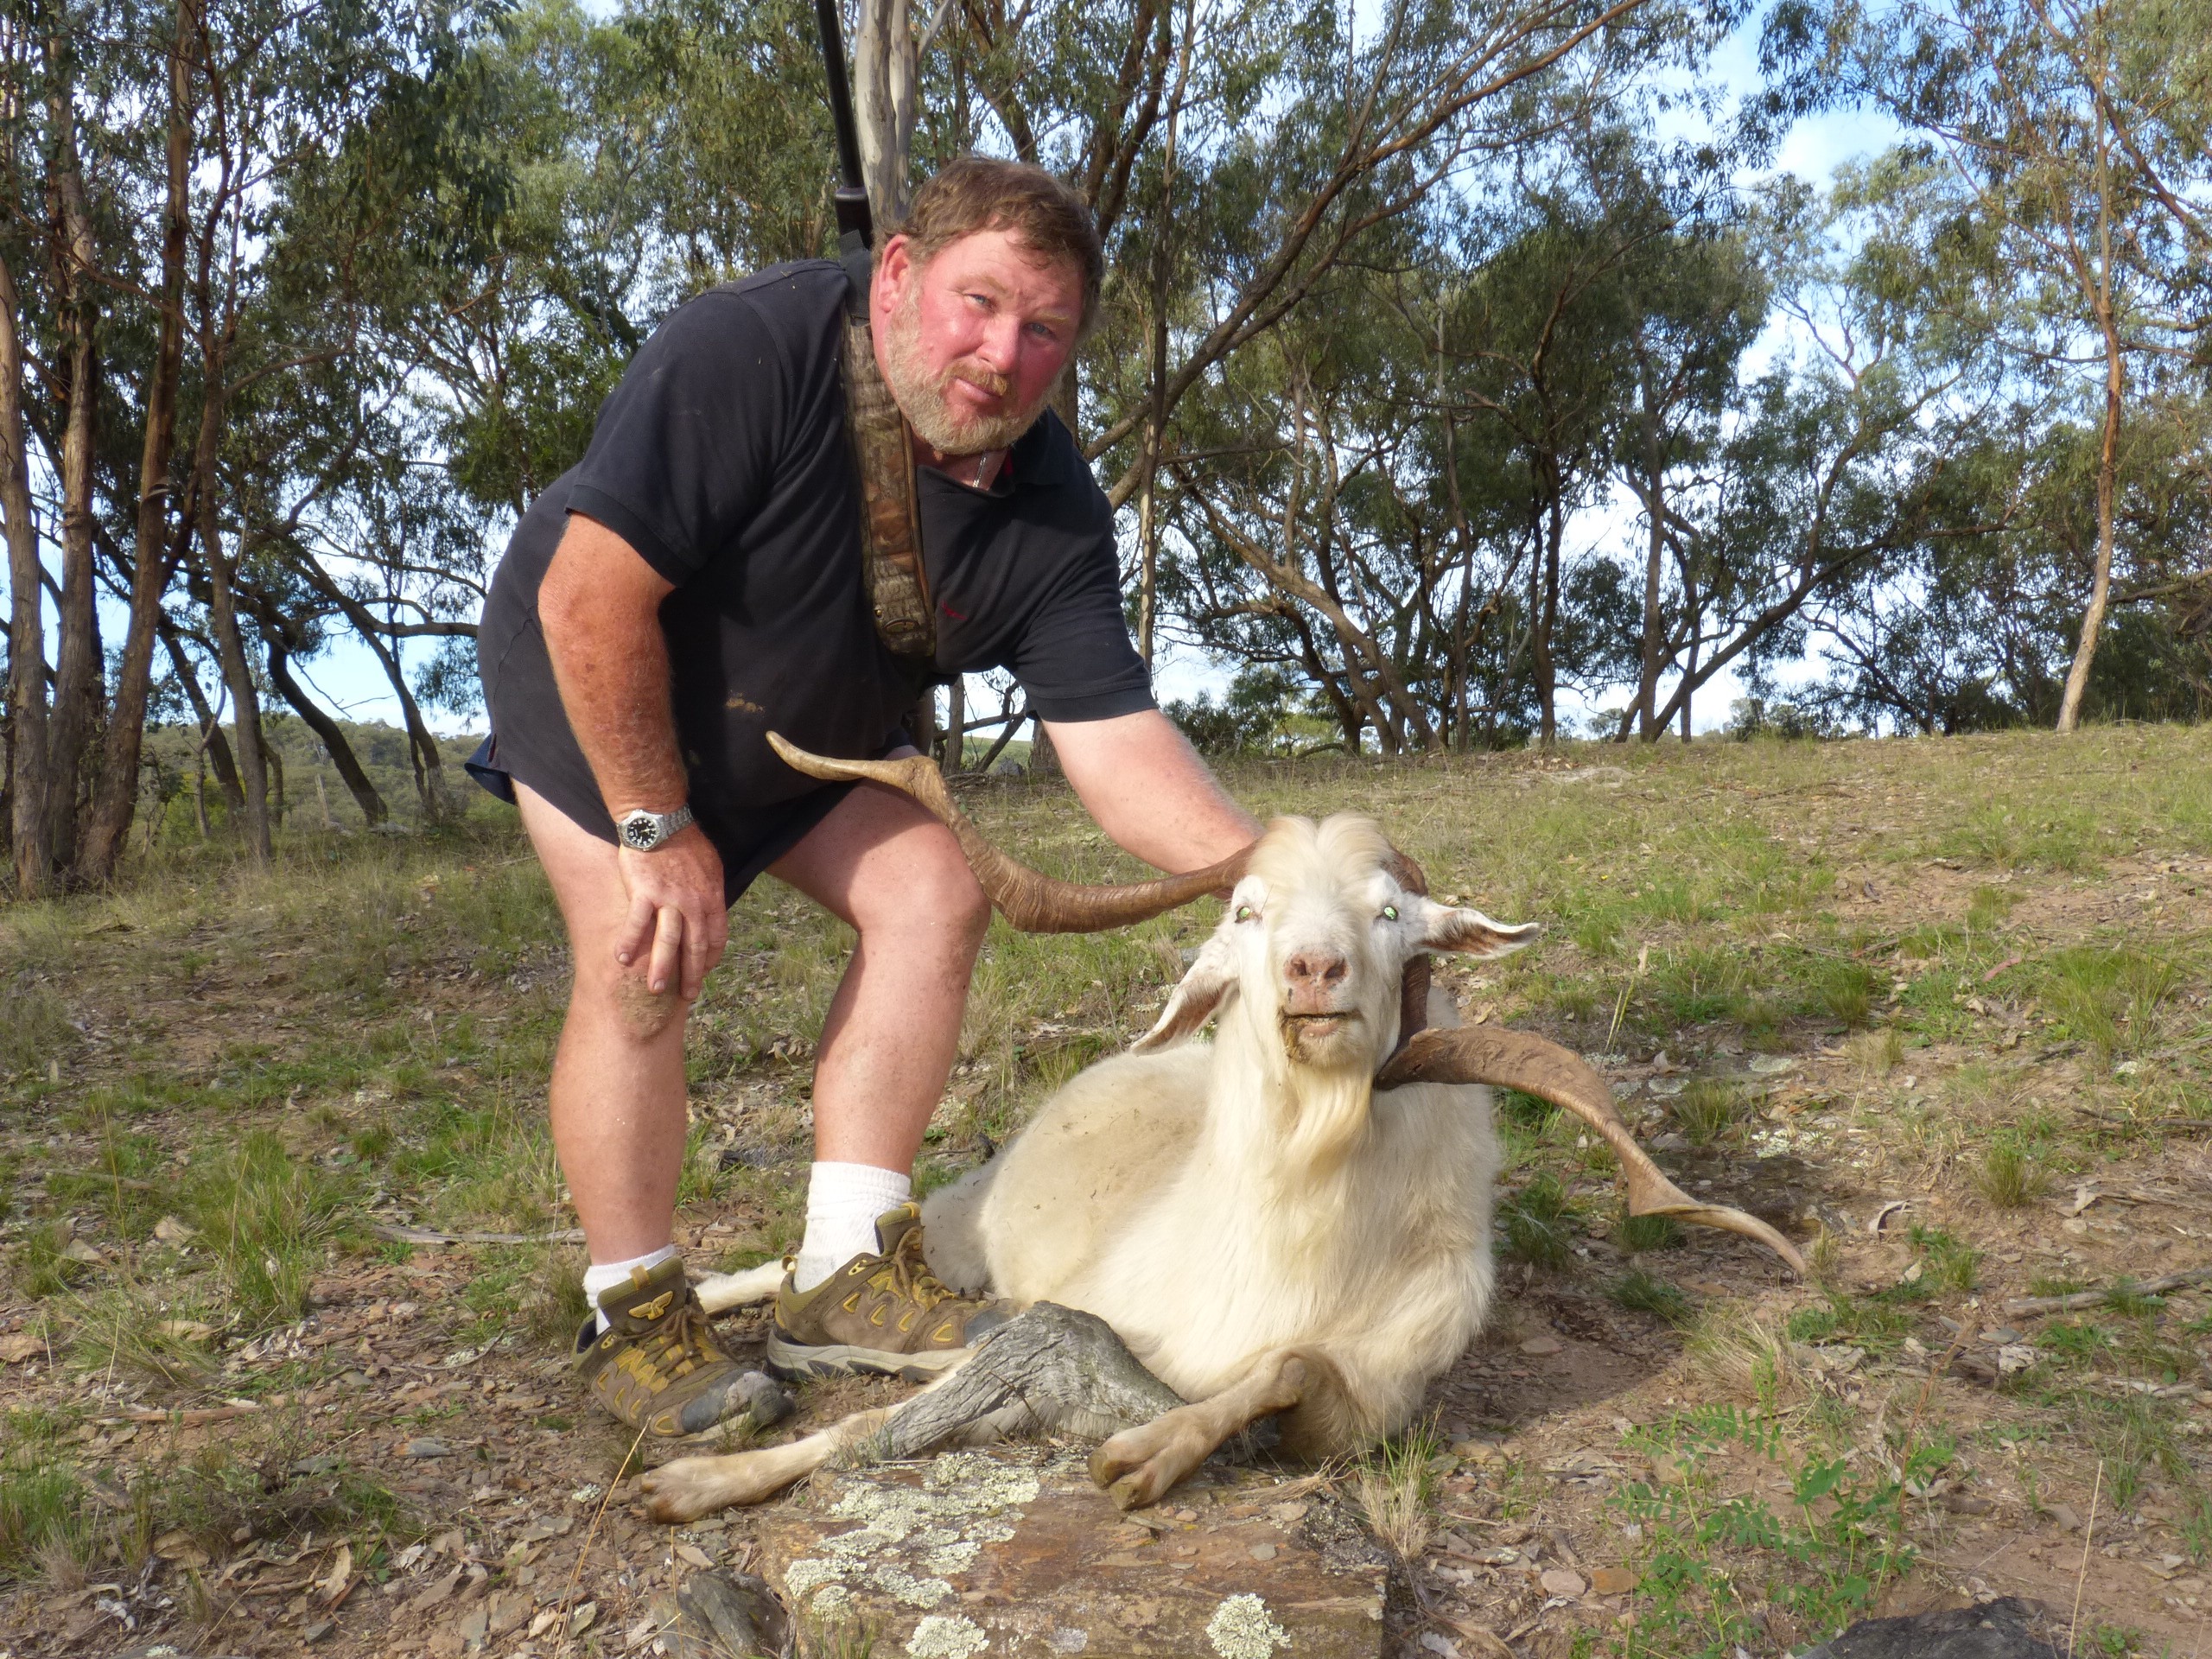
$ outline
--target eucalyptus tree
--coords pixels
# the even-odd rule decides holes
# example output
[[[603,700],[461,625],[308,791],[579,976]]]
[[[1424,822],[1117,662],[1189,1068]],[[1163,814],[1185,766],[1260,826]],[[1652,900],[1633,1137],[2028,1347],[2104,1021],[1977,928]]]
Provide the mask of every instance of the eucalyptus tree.
[[[2012,343],[2024,371],[2048,374],[2093,404],[2100,432],[2095,551],[2073,657],[2055,723],[2063,733],[2078,725],[2114,582],[2119,492],[2131,398],[2151,359],[2179,345],[2193,322],[2176,309],[2209,298],[2186,280],[2193,210],[2150,159],[2161,148],[2139,117],[2166,106],[2166,41],[2154,28],[2172,9],[2125,0],[1908,0],[1875,13],[1847,6],[1834,26],[1856,73],[1856,89],[1927,138],[1951,168],[1972,212],[1986,222],[2017,276],[2010,319]],[[2176,134],[2203,131],[2199,113]],[[2184,45],[2183,63],[2202,61]]]

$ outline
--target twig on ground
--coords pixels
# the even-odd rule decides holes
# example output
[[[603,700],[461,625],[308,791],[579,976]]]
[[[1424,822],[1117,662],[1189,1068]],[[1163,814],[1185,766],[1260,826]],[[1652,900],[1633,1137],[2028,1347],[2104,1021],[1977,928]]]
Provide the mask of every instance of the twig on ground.
[[[372,1230],[379,1236],[391,1242],[424,1245],[475,1244],[518,1244],[543,1243],[576,1243],[584,1242],[585,1236],[582,1229],[569,1229],[534,1234],[481,1232],[445,1232],[378,1222]]]
[[[647,1433],[642,1426],[617,1470],[615,1478],[608,1481],[577,1553],[569,1583],[555,1604],[561,1614],[560,1639],[555,1649],[556,1656],[569,1652],[577,1633],[572,1630],[575,1599],[589,1552],[617,1486],[620,1485]]]
[[[2101,1484],[2102,1462],[2097,1464],[2090,1510],[2084,1530],[2084,1546],[2077,1576],[2076,1592],[2069,1621],[2068,1656],[2072,1659],[2078,1638],[2078,1618],[2086,1577],[2086,1570],[2093,1540]]]
[[[174,1423],[182,1426],[194,1426],[224,1421],[241,1415],[258,1413],[264,1408],[257,1403],[236,1403],[213,1408],[167,1409],[151,1408],[133,1408],[115,1416],[104,1417],[95,1420],[100,1425],[111,1426],[127,1423]]]
[[[2080,1311],[2105,1306],[2115,1294],[2152,1294],[2212,1281],[2212,1265],[2164,1275],[2152,1280],[2122,1283],[2110,1287],[2054,1296],[2013,1299],[2005,1304],[2005,1312],[2015,1316],[2036,1316],[2050,1313]]]

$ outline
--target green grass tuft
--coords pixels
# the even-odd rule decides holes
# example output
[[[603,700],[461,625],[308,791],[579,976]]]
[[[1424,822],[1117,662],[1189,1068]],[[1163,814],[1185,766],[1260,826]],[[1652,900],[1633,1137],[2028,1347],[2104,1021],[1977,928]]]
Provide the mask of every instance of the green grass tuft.
[[[1505,1236],[1505,1252],[1509,1258],[1553,1269],[1563,1268],[1572,1260],[1572,1244],[1580,1227],[1580,1215],[1557,1175],[1544,1170],[1501,1201],[1497,1208]]]

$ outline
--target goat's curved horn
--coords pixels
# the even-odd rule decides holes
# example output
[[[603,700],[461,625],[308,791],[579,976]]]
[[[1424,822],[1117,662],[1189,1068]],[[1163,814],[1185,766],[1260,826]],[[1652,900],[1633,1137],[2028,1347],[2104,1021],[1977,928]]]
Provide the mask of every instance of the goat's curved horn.
[[[1243,874],[1249,848],[1200,871],[1136,883],[1116,885],[1084,885],[1059,880],[1024,866],[992,845],[955,803],[935,763],[923,755],[875,760],[833,760],[810,754],[772,731],[767,741],[781,760],[802,773],[830,781],[873,781],[906,793],[951,830],[985,893],[1010,925],[1025,932],[1092,932],[1141,922],[1208,893],[1233,887]]]
[[[1668,1179],[1636,1141],[1614,1107],[1611,1089],[1594,1069],[1568,1049],[1529,1033],[1485,1027],[1422,1031],[1382,1070],[1375,1082],[1378,1090],[1414,1082],[1493,1084],[1514,1088],[1568,1110],[1591,1126],[1608,1143],[1618,1162],[1630,1215],[1658,1215],[1738,1233],[1764,1244],[1802,1278],[1808,1269],[1792,1243],[1770,1224],[1735,1208],[1698,1203]]]

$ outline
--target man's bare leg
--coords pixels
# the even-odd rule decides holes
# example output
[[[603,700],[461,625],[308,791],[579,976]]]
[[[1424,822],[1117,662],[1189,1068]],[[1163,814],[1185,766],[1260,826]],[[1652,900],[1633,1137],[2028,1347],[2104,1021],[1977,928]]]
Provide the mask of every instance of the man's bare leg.
[[[817,1053],[813,1096],[817,1159],[909,1173],[955,1061],[971,971],[988,922],[988,904],[950,832],[906,796],[873,785],[861,785],[802,842],[770,869],[855,928],[859,941],[827,1015]]]
[[[772,870],[855,927],[861,939],[825,1022],[816,1071],[817,1157],[908,1171],[955,1058],[969,975],[988,919],[988,905],[949,832],[903,796],[868,785],[855,789]],[[655,997],[645,987],[644,962],[623,967],[615,953],[629,909],[613,847],[586,832],[541,798],[518,785],[524,825],[551,883],[570,934],[575,981],[553,1073],[550,1105],[555,1144],[594,1261],[618,1261],[646,1255],[669,1244],[684,1141],[683,1003],[673,989]]]
[[[656,996],[647,988],[645,959],[626,967],[616,957],[630,906],[613,845],[594,836],[524,785],[515,785],[524,824],[553,889],[570,938],[572,988],[550,1086],[551,1125],[556,1147],[594,1262],[620,1262],[649,1255],[669,1245],[686,1132],[682,1000],[674,988]]]

